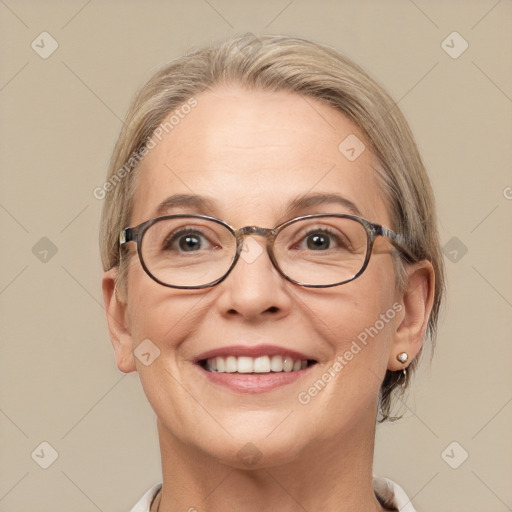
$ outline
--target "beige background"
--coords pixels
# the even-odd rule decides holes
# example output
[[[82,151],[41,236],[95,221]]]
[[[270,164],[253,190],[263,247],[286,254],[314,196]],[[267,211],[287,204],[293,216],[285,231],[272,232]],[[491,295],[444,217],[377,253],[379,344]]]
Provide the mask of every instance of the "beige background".
[[[135,374],[125,376],[116,369],[104,319],[100,285],[101,272],[97,244],[101,200],[93,198],[93,189],[103,183],[108,159],[132,94],[157,66],[195,46],[233,34],[268,32],[301,35],[332,45],[355,59],[387,87],[409,119],[432,178],[438,202],[442,242],[446,245],[449,292],[433,364],[426,363],[407,402],[405,418],[398,423],[378,427],[375,472],[393,478],[403,486],[420,512],[498,512],[512,510],[511,476],[512,372],[512,274],[510,262],[512,239],[512,1],[440,1],[409,0],[341,1],[268,0],[261,2],[217,0],[164,1],[0,1],[0,6],[1,61],[0,80],[1,121],[0,266],[1,355],[0,428],[1,434],[0,511],[127,512],[146,490],[160,479],[160,463],[154,417]],[[440,44],[456,30],[470,46],[457,59],[448,55]],[[58,49],[45,60],[30,46],[33,40],[40,53],[52,48],[45,30],[58,42]],[[52,449],[40,442],[48,442],[59,456],[47,470],[38,465],[51,462]],[[451,38],[452,53],[462,48],[463,40]]]

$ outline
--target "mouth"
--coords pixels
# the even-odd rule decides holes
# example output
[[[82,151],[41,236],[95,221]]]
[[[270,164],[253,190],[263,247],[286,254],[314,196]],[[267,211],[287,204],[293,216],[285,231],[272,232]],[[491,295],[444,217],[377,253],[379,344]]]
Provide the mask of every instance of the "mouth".
[[[316,364],[316,360],[295,358],[289,356],[275,355],[265,355],[257,357],[228,355],[227,357],[218,356],[200,360],[198,363],[203,369],[209,372],[226,373],[251,374],[265,374],[283,372],[297,372]]]
[[[211,350],[200,355],[195,359],[194,363],[211,383],[222,386],[235,392],[246,393],[260,393],[270,391],[298,381],[304,376],[308,374],[310,369],[319,362],[309,355],[295,351],[271,345],[250,346],[244,345],[242,346],[234,346]]]

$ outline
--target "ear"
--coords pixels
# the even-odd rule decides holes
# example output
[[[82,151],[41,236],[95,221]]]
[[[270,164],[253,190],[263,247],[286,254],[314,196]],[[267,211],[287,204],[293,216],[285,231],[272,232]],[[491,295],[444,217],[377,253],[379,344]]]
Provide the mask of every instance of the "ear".
[[[431,261],[424,260],[409,266],[407,270],[408,276],[407,284],[400,301],[403,307],[402,319],[396,330],[388,363],[388,370],[397,371],[407,367],[417,355],[422,347],[434,299],[435,283],[435,275]],[[398,361],[396,356],[403,352],[407,353],[409,359],[405,364]]]
[[[102,288],[107,322],[111,340],[114,350],[117,365],[120,371],[124,373],[128,373],[136,371],[136,367],[133,352],[133,343],[128,320],[127,309],[127,305],[125,301],[121,300],[115,288],[115,284],[117,275],[117,268],[114,268],[104,273],[102,280]]]

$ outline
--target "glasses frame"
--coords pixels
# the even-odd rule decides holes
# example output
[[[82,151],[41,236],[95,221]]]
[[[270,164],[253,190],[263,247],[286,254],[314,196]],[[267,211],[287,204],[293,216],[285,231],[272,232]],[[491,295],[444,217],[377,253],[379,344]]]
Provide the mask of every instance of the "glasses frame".
[[[264,237],[267,241],[267,252],[274,267],[285,279],[297,285],[309,288],[326,288],[342,285],[352,281],[361,275],[367,269],[375,241],[380,236],[389,239],[392,243],[406,258],[410,262],[417,261],[412,252],[408,249],[403,236],[382,225],[371,222],[361,217],[344,214],[312,214],[293,218],[273,228],[264,228],[257,226],[247,226],[236,229],[224,221],[210,216],[199,214],[175,214],[150,219],[136,226],[123,229],[120,234],[119,243],[121,247],[130,242],[135,242],[140,263],[147,274],[155,281],[164,286],[179,289],[202,289],[212,287],[226,279],[239,260],[243,245],[246,236],[253,235]],[[197,218],[212,221],[225,227],[236,239],[236,252],[232,263],[223,276],[207,284],[195,286],[173,285],[163,282],[153,275],[146,265],[142,253],[142,244],[143,238],[148,229],[156,223],[165,220],[175,218]],[[275,258],[273,248],[275,239],[282,229],[292,224],[305,219],[325,218],[331,217],[352,219],[362,225],[367,235],[367,245],[365,259],[361,269],[352,277],[343,281],[326,285],[313,285],[294,280],[281,269]]]

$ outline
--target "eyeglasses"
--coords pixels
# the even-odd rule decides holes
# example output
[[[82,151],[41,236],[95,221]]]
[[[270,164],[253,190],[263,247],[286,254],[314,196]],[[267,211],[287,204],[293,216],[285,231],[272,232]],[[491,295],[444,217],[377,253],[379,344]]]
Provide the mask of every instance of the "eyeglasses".
[[[226,278],[241,257],[251,264],[254,258],[254,249],[250,258],[244,252],[244,241],[246,236],[260,236],[267,239],[267,251],[272,264],[285,279],[300,286],[316,288],[330,287],[344,284],[360,276],[367,267],[375,240],[379,236],[388,238],[410,261],[414,261],[414,256],[405,246],[403,237],[386,227],[356,216],[339,214],[315,214],[293,218],[272,229],[250,226],[235,229],[224,221],[205,215],[184,215],[178,214],[151,219],[136,226],[123,229],[119,239],[121,247],[131,241],[136,242],[139,259],[146,273],[159,284],[173,288],[188,289],[199,289],[215,286]],[[261,246],[253,247],[262,252]]]

